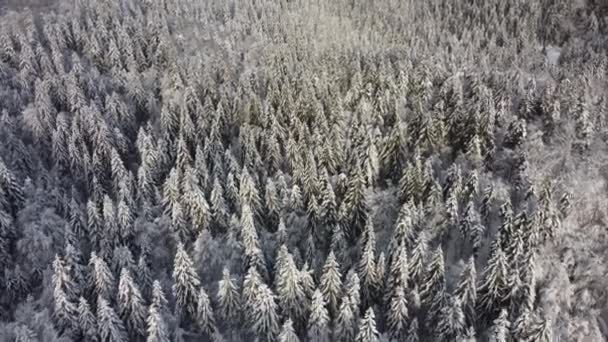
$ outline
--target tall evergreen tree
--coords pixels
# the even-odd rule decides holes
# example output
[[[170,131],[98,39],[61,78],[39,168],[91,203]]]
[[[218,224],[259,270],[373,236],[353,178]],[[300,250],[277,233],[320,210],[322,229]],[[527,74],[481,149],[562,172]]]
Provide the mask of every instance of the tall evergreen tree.
[[[123,321],[125,322],[131,337],[134,338],[137,336],[144,336],[146,328],[146,310],[143,298],[139,289],[131,276],[130,272],[126,269],[122,269],[119,282],[117,299],[118,309],[118,313]]]
[[[281,331],[278,337],[278,342],[300,342],[300,340],[293,327],[293,323],[290,319],[286,319],[282,326]]]
[[[196,317],[195,320],[197,325],[201,331],[207,334],[211,335],[216,329],[215,317],[213,311],[209,297],[203,286],[201,286],[198,296],[197,301]]]
[[[109,303],[103,298],[99,297],[97,301],[97,315],[98,333],[100,337],[100,342],[127,342],[128,338],[125,326]]]
[[[200,281],[192,262],[183,245],[180,243],[177,247],[177,251],[174,258],[173,279],[173,293],[176,300],[176,311],[183,313],[187,313],[193,317],[195,316],[196,310],[197,297],[198,293],[197,289],[200,285]]]
[[[322,270],[322,275],[320,281],[320,286],[324,299],[327,304],[329,312],[332,317],[336,317],[338,311],[339,301],[342,295],[342,286],[341,275],[338,264],[334,252],[330,251]]]
[[[380,340],[379,333],[376,327],[375,315],[373,310],[370,306],[367,310],[363,318],[360,323],[359,331],[357,334],[355,341],[358,342],[379,342]]]
[[[240,302],[238,286],[230,274],[229,269],[224,268],[222,272],[222,279],[218,282],[217,299],[219,307],[219,312],[221,317],[224,321],[229,323],[234,321],[239,317],[240,309]]]
[[[308,322],[308,327],[307,332],[309,340],[313,341],[326,342],[330,341],[330,333],[329,322],[330,320],[323,295],[319,289],[316,289],[313,295],[310,314]]]

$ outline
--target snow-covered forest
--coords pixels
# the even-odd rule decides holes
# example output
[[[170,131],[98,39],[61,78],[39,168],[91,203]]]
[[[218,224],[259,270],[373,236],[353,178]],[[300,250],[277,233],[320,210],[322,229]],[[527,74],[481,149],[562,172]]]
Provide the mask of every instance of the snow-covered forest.
[[[0,342],[116,342],[221,341],[298,342],[605,341],[608,326],[608,1],[598,0],[96,0],[0,1]]]

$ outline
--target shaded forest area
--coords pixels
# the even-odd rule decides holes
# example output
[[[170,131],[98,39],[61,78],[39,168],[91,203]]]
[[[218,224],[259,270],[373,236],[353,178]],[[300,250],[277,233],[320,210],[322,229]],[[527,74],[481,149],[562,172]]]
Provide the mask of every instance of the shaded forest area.
[[[63,0],[50,6],[36,2],[0,2],[0,341],[166,342],[171,341],[349,342],[486,341],[603,341],[608,334],[608,198],[608,84],[608,6],[605,1],[535,0],[373,0],[244,0]]]

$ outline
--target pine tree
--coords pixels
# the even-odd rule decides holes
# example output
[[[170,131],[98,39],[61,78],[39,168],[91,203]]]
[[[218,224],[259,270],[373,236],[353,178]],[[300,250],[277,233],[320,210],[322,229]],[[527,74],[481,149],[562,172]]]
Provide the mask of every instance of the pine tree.
[[[428,268],[427,274],[424,283],[423,281],[424,286],[421,293],[423,304],[427,305],[431,305],[431,303],[438,293],[445,290],[445,264],[442,249],[440,245],[433,254],[433,256]]]
[[[281,331],[278,337],[278,342],[300,342],[300,340],[296,333],[295,333],[292,320],[288,318],[289,319],[286,319],[282,326]]]
[[[356,322],[357,317],[353,311],[353,303],[351,303],[351,298],[347,295],[343,297],[342,302],[339,309],[339,312],[334,325],[333,339],[337,341],[349,342],[353,340],[355,336]]]
[[[152,291],[151,306],[152,306],[156,307],[161,315],[162,315],[164,310],[168,310],[167,309],[168,302],[164,294],[164,291],[159,281],[158,280],[154,280],[152,287]]]
[[[350,221],[350,225],[349,228],[351,229],[348,233],[349,237],[353,240],[357,238],[368,219],[368,212],[369,210],[365,191],[366,189],[366,184],[365,179],[361,170],[358,164],[348,179],[347,188],[344,198]]]
[[[361,303],[360,286],[360,279],[356,272],[352,268],[347,274],[346,278],[345,291],[345,296],[347,296],[351,305],[351,310],[356,318],[359,314],[359,307]]]
[[[408,277],[411,284],[419,284],[422,282],[422,278],[425,272],[425,261],[427,250],[427,246],[426,233],[423,231],[421,231],[418,236],[414,244],[414,248],[412,254],[410,258],[409,269],[409,275]]]
[[[200,281],[192,262],[183,245],[180,243],[177,247],[177,251],[174,260],[174,266],[172,275],[174,284],[172,288],[176,301],[176,311],[189,313],[193,317],[195,316],[196,310],[197,297],[198,293],[197,289],[200,285]]]
[[[211,335],[216,329],[215,319],[212,307],[211,306],[210,300],[205,289],[201,286],[198,296],[197,301],[196,317],[195,319],[197,325],[201,331],[209,335]]]
[[[146,309],[142,295],[127,269],[122,269],[120,276],[117,301],[118,307],[118,313],[123,321],[125,322],[131,337],[140,336],[144,336],[146,327]]]
[[[493,242],[491,254],[482,276],[483,281],[478,289],[478,309],[487,314],[492,314],[502,302],[506,294],[507,290],[508,264],[504,253],[500,245],[500,238],[499,238]]]
[[[257,268],[261,275],[265,276],[267,271],[266,264],[260,245],[260,243],[254,220],[253,212],[250,206],[244,203],[241,210],[241,239],[248,264],[248,266],[252,266]]]
[[[371,302],[372,302],[375,296],[379,282],[378,276],[376,273],[376,262],[374,254],[375,246],[375,235],[373,227],[369,224],[368,224],[363,237],[364,239],[364,245],[358,265],[358,273],[361,280],[362,290],[363,304],[366,305]]]
[[[551,330],[552,328],[551,324],[551,320],[544,318],[537,317],[537,319],[530,324],[528,336],[528,340],[532,342],[551,342],[553,339],[553,334]]]
[[[94,342],[98,341],[97,328],[97,322],[95,316],[91,310],[89,305],[86,299],[80,296],[77,310],[78,312],[78,326],[81,337],[85,340]]]
[[[304,319],[304,311],[306,298],[306,294],[302,285],[299,272],[296,266],[292,256],[288,251],[286,246],[281,246],[277,256],[276,269],[276,285],[275,285],[279,307],[280,307],[283,314],[287,317],[292,318],[296,325]]]
[[[253,329],[259,339],[269,341],[273,341],[279,331],[279,319],[277,311],[277,306],[275,301],[275,297],[271,289],[267,285],[262,283],[257,292],[256,290],[254,301],[254,309],[252,319],[253,325]]]
[[[330,337],[329,322],[329,315],[326,308],[326,304],[321,291],[317,289],[314,293],[311,306],[311,310],[308,322],[308,337],[310,341],[328,342]]]
[[[450,341],[459,339],[463,337],[465,326],[465,317],[460,303],[458,299],[450,296],[446,303],[440,310],[438,323],[437,321],[436,335],[440,341]]]
[[[137,270],[137,281],[143,295],[146,299],[150,296],[153,282],[151,271],[145,255],[143,252],[138,259]]]
[[[257,187],[253,179],[248,172],[247,168],[243,168],[240,178],[239,183],[240,184],[239,191],[240,202],[243,206],[246,205],[250,207],[254,213],[260,209],[261,201]]]
[[[113,298],[115,289],[115,278],[107,264],[104,260],[97,256],[95,252],[92,252],[90,259],[89,266],[91,270],[89,283],[90,283],[94,291],[95,295],[110,299]]]
[[[220,316],[227,322],[231,322],[235,320],[239,317],[240,309],[240,303],[238,286],[231,276],[228,269],[224,268],[222,272],[222,279],[218,282],[217,303],[218,301]]]
[[[418,320],[415,316],[410,323],[407,334],[407,339],[406,337],[405,342],[418,342],[420,341],[419,334],[419,327]]]
[[[355,341],[358,342],[379,342],[380,340],[378,331],[376,327],[375,315],[373,310],[370,306],[367,310],[364,317],[361,321],[359,329]]]
[[[98,333],[100,337],[100,342],[124,342],[128,341],[126,330],[123,323],[115,312],[114,310],[104,298],[100,296],[97,301],[97,315]]]
[[[324,299],[327,304],[331,317],[336,317],[338,312],[339,300],[342,295],[342,287],[341,274],[339,269],[339,265],[332,250],[329,254],[323,267],[320,282],[320,286]]]
[[[475,261],[473,255],[468,261],[461,273],[459,281],[454,294],[457,300],[461,303],[468,325],[473,325],[477,321],[477,317],[475,309],[475,305],[477,300],[477,291]]]
[[[57,327],[62,331],[70,332],[77,327],[77,314],[78,314],[76,305],[69,300],[67,295],[61,287],[54,286],[53,294],[54,308],[53,315],[57,323]]]
[[[409,268],[406,249],[403,245],[397,247],[398,251],[392,260],[387,278],[386,284],[386,288],[384,298],[385,303],[388,303],[393,295],[395,294],[395,290],[400,287],[404,288],[408,288],[408,268]]]
[[[408,305],[405,293],[405,283],[400,283],[393,289],[393,293],[389,301],[386,320],[386,327],[391,336],[398,340],[403,339],[406,335],[407,323],[409,318]]]
[[[494,320],[493,325],[491,329],[490,342],[504,342],[508,341],[509,335],[510,322],[508,320],[508,314],[506,310],[502,309],[498,317]]]
[[[258,294],[263,283],[261,278],[256,268],[250,266],[244,278],[243,285],[242,295],[243,305],[243,311],[245,315],[245,318],[248,324],[253,325],[254,314],[256,304],[255,299]]]

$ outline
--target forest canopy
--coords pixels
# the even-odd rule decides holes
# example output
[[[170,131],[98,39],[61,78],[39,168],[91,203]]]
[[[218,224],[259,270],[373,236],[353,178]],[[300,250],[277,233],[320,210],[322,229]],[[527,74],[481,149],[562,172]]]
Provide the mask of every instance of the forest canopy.
[[[608,74],[608,4],[598,0],[422,0],[277,0],[58,0],[0,2],[0,341],[97,342],[241,341],[284,342],[600,341],[608,336],[608,198]]]

